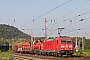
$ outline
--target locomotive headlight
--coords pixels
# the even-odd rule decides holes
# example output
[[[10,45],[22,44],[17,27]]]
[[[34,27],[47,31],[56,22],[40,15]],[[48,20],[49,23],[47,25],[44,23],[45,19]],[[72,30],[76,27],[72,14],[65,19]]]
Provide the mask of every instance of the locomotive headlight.
[[[71,48],[74,46],[69,46]]]
[[[64,48],[64,46],[61,46],[61,48]]]

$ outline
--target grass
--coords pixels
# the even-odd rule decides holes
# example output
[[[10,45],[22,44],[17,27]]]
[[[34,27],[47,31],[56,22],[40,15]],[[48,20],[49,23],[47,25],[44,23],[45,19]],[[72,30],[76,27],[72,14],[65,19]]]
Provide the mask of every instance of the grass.
[[[5,52],[1,52],[0,50],[0,58],[3,60],[14,60],[14,57],[10,54]]]

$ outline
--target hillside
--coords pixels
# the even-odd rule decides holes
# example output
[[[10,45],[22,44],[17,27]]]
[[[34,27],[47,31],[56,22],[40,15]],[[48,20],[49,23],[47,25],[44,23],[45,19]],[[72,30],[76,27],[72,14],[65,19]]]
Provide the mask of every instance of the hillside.
[[[21,38],[30,39],[30,36],[26,34],[19,30],[18,29],[18,28],[11,26],[3,24],[0,24],[0,38],[8,39],[11,38]]]

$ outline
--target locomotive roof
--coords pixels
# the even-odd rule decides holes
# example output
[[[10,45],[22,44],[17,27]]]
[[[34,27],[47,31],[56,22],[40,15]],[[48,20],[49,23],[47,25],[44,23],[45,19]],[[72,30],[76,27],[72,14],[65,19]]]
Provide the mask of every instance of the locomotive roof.
[[[45,42],[50,41],[57,40],[55,39],[60,39],[65,40],[66,39],[71,40],[71,37],[67,36],[59,36],[61,37],[50,38],[46,40],[45,41]]]

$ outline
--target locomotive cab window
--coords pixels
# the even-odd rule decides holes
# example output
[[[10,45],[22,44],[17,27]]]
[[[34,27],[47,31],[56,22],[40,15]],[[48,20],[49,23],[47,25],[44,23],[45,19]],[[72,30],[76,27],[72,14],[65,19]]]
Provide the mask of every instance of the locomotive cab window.
[[[62,45],[63,44],[66,43],[66,40],[61,40]]]
[[[67,40],[67,43],[71,43],[71,41],[69,40]]]
[[[71,41],[69,40],[61,40],[62,45],[63,44],[67,43],[71,43]]]

